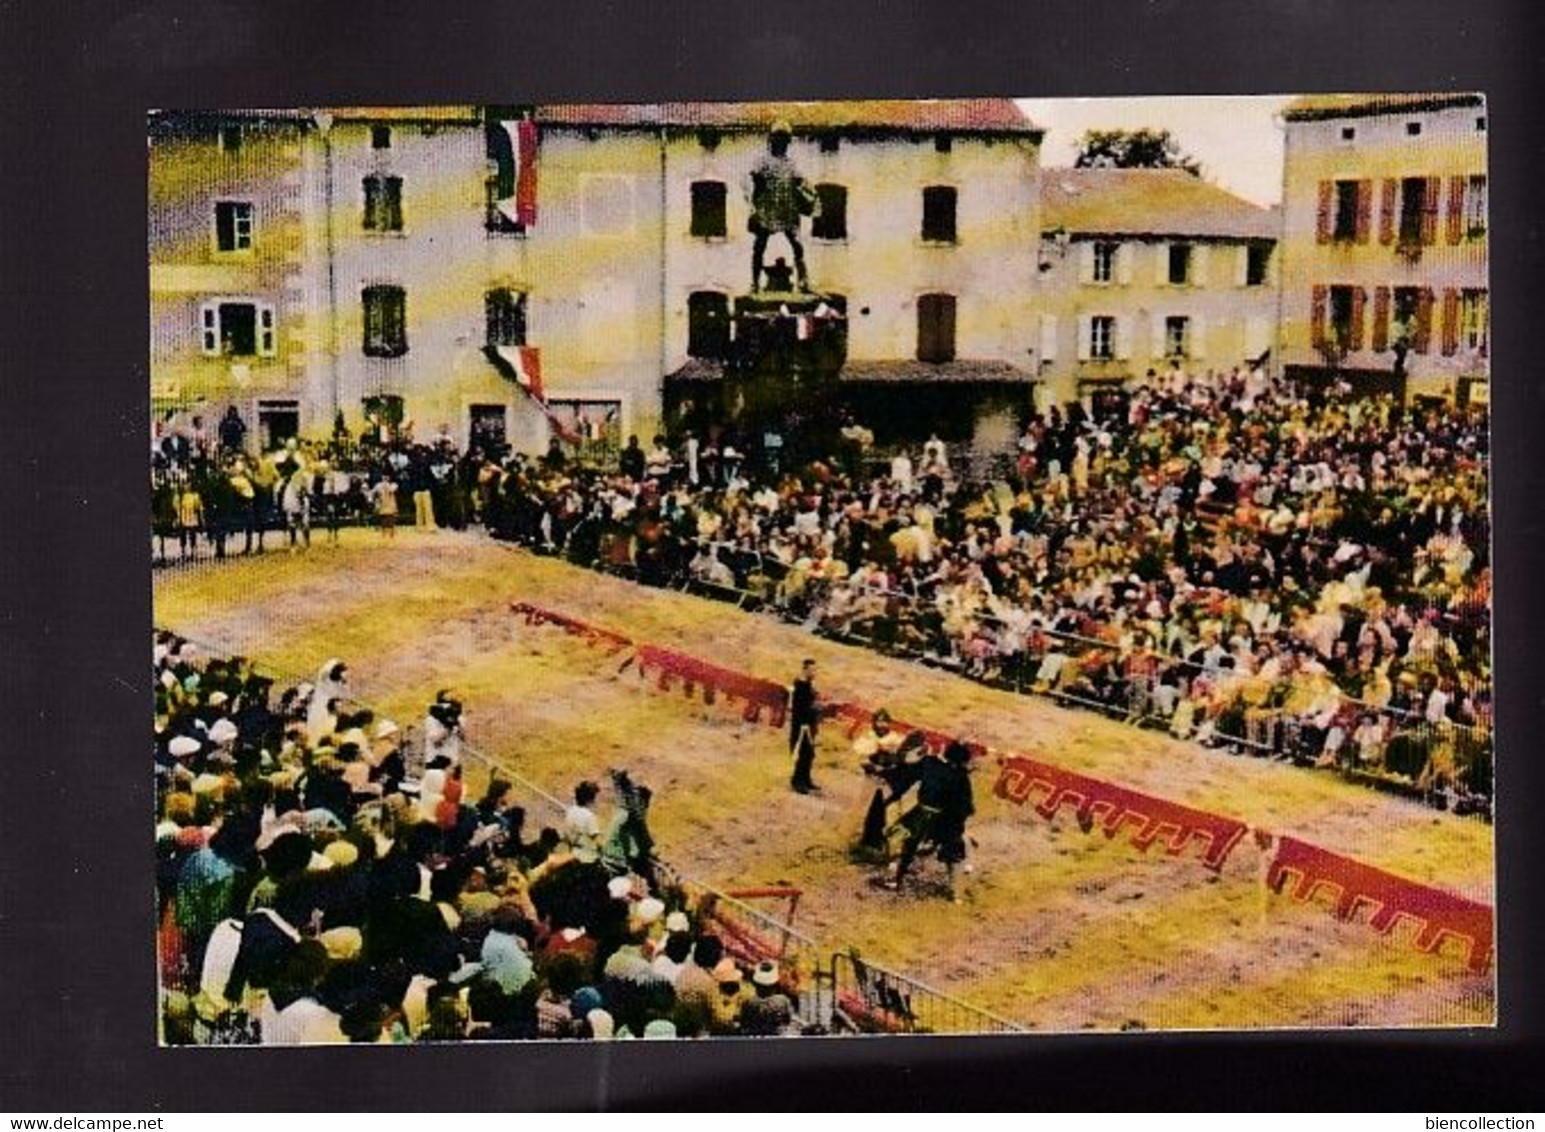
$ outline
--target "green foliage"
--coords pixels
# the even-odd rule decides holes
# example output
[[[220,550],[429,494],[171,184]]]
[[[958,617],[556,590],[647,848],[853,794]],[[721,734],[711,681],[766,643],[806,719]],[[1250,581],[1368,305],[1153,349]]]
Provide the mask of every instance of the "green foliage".
[[[1142,128],[1135,130],[1087,130],[1081,138],[1074,164],[1078,168],[1171,168],[1184,170],[1194,176],[1201,176],[1201,164],[1185,152],[1167,129]]]

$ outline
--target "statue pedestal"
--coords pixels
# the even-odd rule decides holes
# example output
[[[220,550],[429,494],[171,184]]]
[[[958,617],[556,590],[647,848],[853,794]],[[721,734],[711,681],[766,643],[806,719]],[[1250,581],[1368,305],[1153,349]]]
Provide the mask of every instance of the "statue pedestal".
[[[781,379],[795,387],[834,380],[846,359],[847,337],[846,303],[841,297],[815,293],[765,291],[738,296],[734,301],[734,347],[731,370],[741,376],[755,375]]]
[[[733,308],[733,341],[726,371],[726,405],[734,422],[758,435],[776,434],[784,437],[785,454],[793,456],[809,446],[820,452],[832,442],[826,434],[835,429],[838,416],[833,401],[847,349],[846,301],[841,296],[784,291],[763,291],[737,296]]]

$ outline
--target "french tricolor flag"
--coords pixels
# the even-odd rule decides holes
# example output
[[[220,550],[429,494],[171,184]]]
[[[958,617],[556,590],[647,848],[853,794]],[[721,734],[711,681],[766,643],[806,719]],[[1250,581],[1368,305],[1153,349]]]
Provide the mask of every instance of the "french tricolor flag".
[[[514,372],[516,381],[537,401],[545,403],[545,395],[542,382],[540,363],[540,348],[529,346],[502,346],[497,348],[500,355],[511,367]]]
[[[500,122],[501,131],[508,146],[508,154],[500,153],[498,157],[500,168],[499,185],[504,194],[494,204],[507,219],[524,227],[532,227],[536,221],[536,211],[538,133],[535,121],[528,119]]]

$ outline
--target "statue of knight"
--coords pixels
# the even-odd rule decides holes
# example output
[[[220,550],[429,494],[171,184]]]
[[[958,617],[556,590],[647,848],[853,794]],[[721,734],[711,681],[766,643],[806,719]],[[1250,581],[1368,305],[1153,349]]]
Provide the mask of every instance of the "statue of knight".
[[[751,206],[748,228],[754,237],[752,260],[752,293],[761,291],[765,253],[769,237],[780,232],[791,245],[800,292],[810,292],[810,287],[800,235],[801,216],[818,216],[819,199],[814,189],[799,172],[787,154],[792,132],[788,121],[778,120],[770,129],[767,151],[751,170],[748,196]]]

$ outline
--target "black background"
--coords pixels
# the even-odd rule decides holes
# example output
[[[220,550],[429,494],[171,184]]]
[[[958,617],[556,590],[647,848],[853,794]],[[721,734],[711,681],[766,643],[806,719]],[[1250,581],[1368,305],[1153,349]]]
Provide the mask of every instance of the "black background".
[[[0,2],[0,407],[0,936],[0,1110],[487,1109],[538,1107],[1387,1108],[1437,1110],[1545,1108],[1541,898],[1530,877],[1541,862],[1542,759],[1535,738],[1545,683],[1529,648],[1539,628],[1542,377],[1531,345],[1540,257],[1536,72],[1541,62],[1538,8],[1526,2],[1160,0],[1150,3],[620,3],[345,5],[165,1],[131,5]],[[159,1050],[155,1044],[146,666],[151,606],[146,554],[147,319],[145,110],[152,108],[507,101],[1185,94],[1483,89],[1490,103],[1497,569],[1501,1026],[1497,1031],[877,1040],[290,1050]]]

